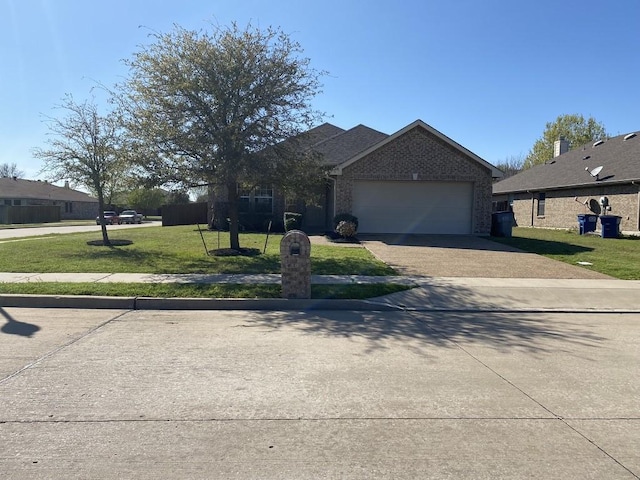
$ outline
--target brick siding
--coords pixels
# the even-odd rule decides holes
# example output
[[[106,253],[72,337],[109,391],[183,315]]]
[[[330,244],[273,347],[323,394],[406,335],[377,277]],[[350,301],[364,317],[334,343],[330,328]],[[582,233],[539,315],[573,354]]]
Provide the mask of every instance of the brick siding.
[[[538,193],[519,193],[513,195],[513,210],[517,225],[553,228],[578,228],[577,215],[585,213],[601,214],[599,203],[600,197],[607,196],[611,210],[606,213],[622,217],[620,226],[621,230],[632,231],[640,230],[639,186],[635,185],[615,185],[609,186],[603,185],[596,188],[578,188],[545,192],[545,213],[542,217],[537,215]],[[494,201],[503,201],[509,199],[507,195],[494,196]],[[584,200],[588,202],[587,206],[583,205]]]

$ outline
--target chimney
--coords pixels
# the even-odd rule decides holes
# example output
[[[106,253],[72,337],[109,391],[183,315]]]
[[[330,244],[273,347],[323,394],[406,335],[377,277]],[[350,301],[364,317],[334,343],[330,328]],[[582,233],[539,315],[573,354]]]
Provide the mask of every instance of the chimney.
[[[560,137],[559,139],[554,142],[554,158],[559,156],[569,151],[569,141],[564,138],[565,137]]]
[[[65,181],[64,188],[66,189],[70,189],[69,181]]]

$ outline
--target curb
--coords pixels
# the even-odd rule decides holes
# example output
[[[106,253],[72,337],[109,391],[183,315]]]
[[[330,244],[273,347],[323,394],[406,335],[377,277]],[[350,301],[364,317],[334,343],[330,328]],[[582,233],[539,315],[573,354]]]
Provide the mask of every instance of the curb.
[[[101,309],[138,310],[264,310],[287,311],[330,310],[374,311],[396,311],[402,309],[393,305],[373,302],[366,300],[342,299],[231,299],[203,298],[169,298],[135,297],[77,296],[22,295],[15,294],[1,294],[0,299],[0,307],[37,308]]]
[[[469,308],[432,306],[426,305],[420,307],[382,302],[378,300],[332,299],[229,299],[207,298],[159,298],[151,297],[59,296],[16,294],[0,294],[0,307],[33,308],[100,309],[127,310],[185,310],[220,311],[229,310],[274,311],[366,311],[387,312],[391,311],[445,313],[478,313],[495,314],[499,313],[520,314],[551,313],[575,313],[596,314],[600,313],[639,314],[640,309],[610,308],[572,308],[568,307],[544,308],[516,307],[500,309],[490,306],[486,308],[476,305]]]

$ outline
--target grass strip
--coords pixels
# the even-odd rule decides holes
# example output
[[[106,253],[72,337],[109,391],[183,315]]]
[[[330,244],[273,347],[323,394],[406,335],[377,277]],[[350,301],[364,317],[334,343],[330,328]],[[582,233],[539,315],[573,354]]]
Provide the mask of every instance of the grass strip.
[[[34,282],[30,283],[0,283],[0,294],[70,295],[142,297],[175,298],[281,298],[281,287],[277,284],[170,284],[124,283],[68,283],[46,282]],[[349,284],[345,285],[312,285],[311,294],[313,299],[367,299],[407,290],[409,286],[396,284]]]

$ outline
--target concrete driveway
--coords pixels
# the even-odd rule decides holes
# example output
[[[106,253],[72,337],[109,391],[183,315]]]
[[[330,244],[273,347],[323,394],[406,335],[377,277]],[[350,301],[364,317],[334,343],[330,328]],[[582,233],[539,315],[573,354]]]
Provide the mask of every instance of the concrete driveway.
[[[574,266],[529,253],[476,236],[432,235],[399,236],[394,235],[361,235],[360,239],[362,244],[376,257],[394,268],[402,275],[413,275],[435,277],[532,278],[561,279],[594,279],[611,277],[578,265]]]
[[[15,480],[41,478],[88,479],[334,478],[577,479],[638,479],[640,474],[640,363],[638,357],[640,315],[605,311],[595,313],[437,312],[308,312],[71,310],[0,308],[0,470],[3,478]]]

